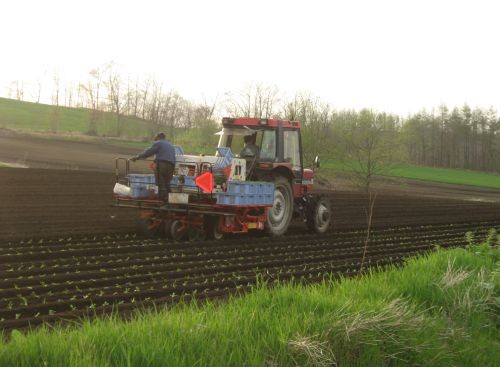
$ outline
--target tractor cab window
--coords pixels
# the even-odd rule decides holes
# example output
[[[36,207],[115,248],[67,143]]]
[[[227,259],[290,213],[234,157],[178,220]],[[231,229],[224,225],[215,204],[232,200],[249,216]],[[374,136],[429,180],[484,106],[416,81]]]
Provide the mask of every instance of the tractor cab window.
[[[284,130],[284,158],[286,162],[290,162],[294,171],[302,169],[301,168],[300,155],[299,134],[298,130]]]
[[[276,134],[275,130],[264,130],[262,136],[260,154],[260,161],[270,161],[274,162],[276,158]]]
[[[229,146],[234,154],[236,155],[240,153],[244,146],[244,136],[240,135],[241,136],[236,135],[234,136],[232,136],[231,142]]]
[[[220,137],[218,147],[229,147],[234,155],[240,155],[243,150],[245,146],[245,139],[249,137],[249,133],[248,129],[238,128],[232,129],[224,128],[222,132],[217,133]],[[260,152],[260,147],[263,137],[263,130],[254,130],[253,134],[255,139],[254,144],[258,147]]]

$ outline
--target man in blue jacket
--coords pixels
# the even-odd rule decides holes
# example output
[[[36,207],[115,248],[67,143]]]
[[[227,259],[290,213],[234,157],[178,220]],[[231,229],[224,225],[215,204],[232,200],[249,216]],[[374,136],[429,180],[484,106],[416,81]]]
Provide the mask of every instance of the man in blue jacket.
[[[156,181],[159,191],[159,199],[165,202],[168,202],[168,194],[170,191],[170,182],[174,173],[175,163],[175,151],[173,145],[168,141],[167,141],[164,133],[158,133],[155,138],[155,141],[152,146],[145,150],[141,153],[129,159],[134,162],[139,159],[144,159],[155,155],[156,170],[155,171]]]

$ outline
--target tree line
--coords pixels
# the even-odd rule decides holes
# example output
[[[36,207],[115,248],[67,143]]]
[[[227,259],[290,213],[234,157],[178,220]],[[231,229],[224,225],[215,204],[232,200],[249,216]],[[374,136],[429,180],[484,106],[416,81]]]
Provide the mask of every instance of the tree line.
[[[402,133],[408,152],[410,161],[422,165],[490,171],[500,171],[500,120],[493,109],[484,110],[479,108],[471,109],[467,104],[460,108],[455,107],[451,111],[444,105],[431,112],[423,111],[412,116],[406,120],[402,127]]]
[[[232,116],[287,119],[300,121],[303,127],[302,136],[306,162],[311,161],[316,154],[331,158],[342,157],[350,164],[354,164],[362,158],[358,154],[378,154],[377,162],[407,162],[419,165],[500,172],[500,119],[494,109],[471,108],[467,105],[450,109],[444,105],[430,111],[424,110],[406,117],[369,110],[339,110],[318,98],[308,94],[299,94],[291,98],[284,97],[277,87],[254,84],[249,85],[239,91],[228,93],[209,103],[194,103],[152,78],[143,79],[123,77],[114,64],[110,63],[90,71],[86,80],[63,87],[59,78],[54,76],[52,86],[52,104],[91,109],[87,131],[88,135],[97,135],[100,113],[109,112],[114,113],[116,123],[115,136],[122,136],[126,117],[133,117],[145,121],[149,127],[148,137],[152,137],[158,131],[165,131],[174,142],[184,134],[199,145],[207,148],[216,143],[215,137],[208,138],[218,127],[218,122],[223,115]],[[19,100],[25,99],[24,82],[16,81],[11,84],[10,96]],[[42,85],[38,83],[38,90],[35,94],[35,102],[39,102]],[[376,152],[369,148],[374,144],[378,147]]]

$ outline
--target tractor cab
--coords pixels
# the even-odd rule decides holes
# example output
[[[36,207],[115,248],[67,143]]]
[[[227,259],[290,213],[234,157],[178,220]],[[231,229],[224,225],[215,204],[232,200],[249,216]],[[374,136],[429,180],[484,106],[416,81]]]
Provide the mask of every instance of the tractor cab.
[[[313,172],[308,169],[304,170],[303,164],[301,139],[299,122],[271,119],[241,118],[224,118],[222,122],[222,130],[216,134],[220,136],[218,146],[230,148],[234,154],[247,160],[247,177],[258,180],[266,180],[277,174],[285,176],[289,179],[292,186],[297,186],[297,193],[303,192],[302,186],[304,177],[307,188],[312,189]],[[249,140],[250,136],[253,140],[252,144],[258,148],[258,154],[247,156],[242,156],[245,152],[245,139]]]

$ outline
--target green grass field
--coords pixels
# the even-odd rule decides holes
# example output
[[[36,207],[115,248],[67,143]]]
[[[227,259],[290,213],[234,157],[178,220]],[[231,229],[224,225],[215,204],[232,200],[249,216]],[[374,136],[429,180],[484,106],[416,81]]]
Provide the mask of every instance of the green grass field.
[[[26,335],[14,331],[9,341],[0,341],[0,366],[285,366],[500,366],[498,347],[500,336],[497,328],[500,287],[499,249],[484,244],[469,249],[440,250],[424,257],[408,260],[405,266],[342,281],[328,280],[316,285],[280,285],[270,290],[261,286],[249,295],[218,304],[181,305],[169,310],[143,312],[130,321],[124,322],[112,317],[105,320],[85,321],[81,327],[44,328]],[[491,241],[498,241],[498,235],[491,233]]]
[[[89,132],[89,124],[92,114],[92,110],[81,108],[71,108],[26,102],[3,98],[0,98],[0,128],[12,129],[17,131],[28,132],[57,133],[62,138],[74,140],[78,140]],[[150,137],[154,136],[153,125],[146,121],[132,117],[122,116],[123,130],[121,135],[117,138],[117,120],[115,114],[107,112],[99,112],[96,124],[96,136],[106,138],[106,143],[144,148],[150,144]],[[174,143],[182,146],[185,152],[194,153],[213,154],[219,137],[213,135],[217,130],[212,125],[197,129],[175,129]]]
[[[26,102],[3,98],[0,98],[0,128],[7,128],[26,131],[63,133],[75,133],[86,134],[89,130],[89,122],[91,118],[92,110],[81,108],[71,108]],[[141,139],[148,136],[150,124],[142,120],[129,117],[123,117],[123,132],[122,137],[127,138]],[[116,136],[117,122],[115,114],[106,112],[99,112],[97,120],[97,136]]]
[[[500,189],[500,174],[482,172],[466,170],[429,167],[425,167],[412,165],[395,165],[384,172],[384,176],[405,178],[454,184]],[[339,162],[329,161],[323,163],[324,168],[338,172],[351,172],[352,168]]]

